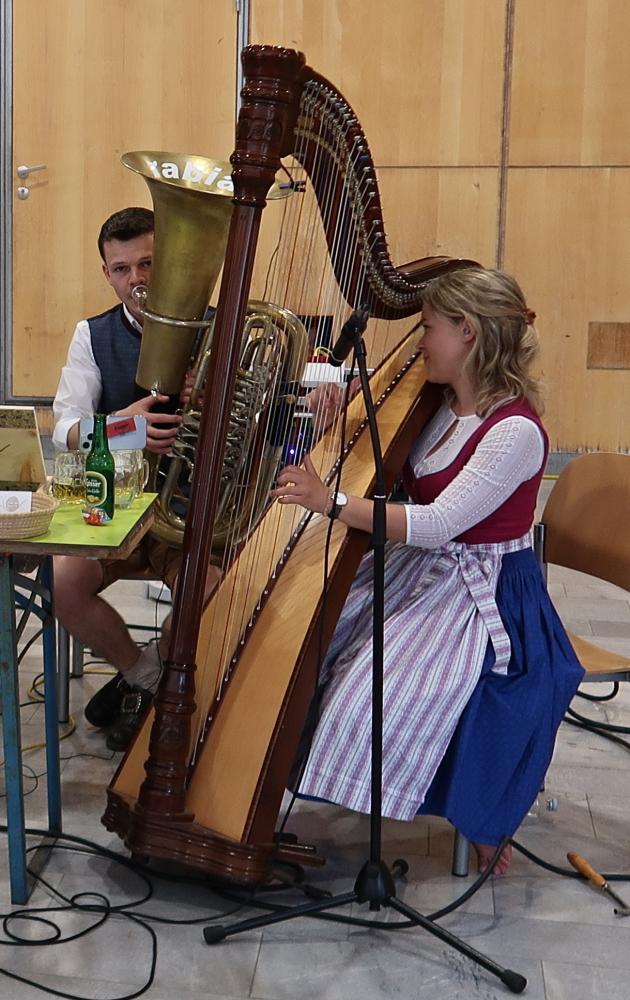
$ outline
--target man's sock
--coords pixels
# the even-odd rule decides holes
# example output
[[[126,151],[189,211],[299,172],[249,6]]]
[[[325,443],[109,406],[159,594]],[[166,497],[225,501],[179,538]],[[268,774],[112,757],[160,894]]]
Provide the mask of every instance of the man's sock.
[[[151,642],[142,649],[135,665],[123,673],[124,680],[131,686],[139,687],[154,693],[156,692],[161,674],[162,666],[159,650],[156,642]]]

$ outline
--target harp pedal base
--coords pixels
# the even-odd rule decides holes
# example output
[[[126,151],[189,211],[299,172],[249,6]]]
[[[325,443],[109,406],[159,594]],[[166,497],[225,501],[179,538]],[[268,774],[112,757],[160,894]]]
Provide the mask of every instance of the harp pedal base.
[[[274,834],[274,840],[277,846],[275,857],[277,862],[294,866],[322,867],[326,863],[325,858],[318,854],[315,845],[300,844],[296,836],[292,834]]]

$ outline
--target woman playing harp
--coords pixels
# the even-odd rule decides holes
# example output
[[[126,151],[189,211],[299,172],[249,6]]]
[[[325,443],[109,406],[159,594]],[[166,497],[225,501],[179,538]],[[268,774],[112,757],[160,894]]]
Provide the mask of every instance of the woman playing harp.
[[[368,537],[334,524],[329,552],[330,579],[326,600],[321,599],[328,521],[289,505],[267,504],[240,529],[228,524],[217,544],[217,528],[222,516],[220,495],[242,336],[266,194],[282,167],[293,196],[284,203],[283,250],[263,233],[261,245],[271,251],[255,293],[303,318],[315,331],[314,353],[318,353],[319,333],[337,329],[352,310],[366,305],[371,318],[365,338],[383,449],[390,460],[390,486],[420,428],[439,405],[438,393],[424,390],[424,366],[414,363],[416,314],[420,311],[426,280],[472,263],[432,257],[397,268],[391,263],[384,234],[376,176],[363,131],[343,97],[290,50],[253,46],[243,54],[245,81],[233,162],[234,204],[212,344],[180,578],[175,599],[171,647],[156,705],[156,719],[140,733],[110,788],[105,824],[121,833],[134,852],[188,861],[203,869],[249,882],[264,878],[275,850],[273,837],[278,810],[315,685],[321,648],[325,650]],[[341,488],[353,496],[369,496],[373,473],[361,399],[357,396],[312,450],[310,459],[322,479],[330,482],[341,467]],[[267,444],[291,410],[293,389],[281,382],[264,397],[273,401],[252,421]],[[221,583],[207,608],[202,603],[210,549],[221,564]],[[246,491],[266,498],[269,487],[253,467]],[[240,507],[239,493],[224,513]]]
[[[388,504],[385,607],[383,813],[391,818],[410,819],[419,811],[445,816],[475,844],[482,870],[504,836],[513,834],[536,796],[550,761],[556,731],[583,673],[550,602],[530,542],[536,499],[547,456],[547,436],[541,423],[538,388],[530,373],[536,342],[533,319],[515,279],[498,271],[471,269],[434,279],[424,291],[422,352],[428,378],[446,387],[441,407],[414,443],[402,475],[410,504]],[[370,732],[373,570],[371,556],[366,556],[351,590],[320,677],[318,722],[299,783],[300,793],[368,812],[370,800]],[[273,494],[281,504],[299,504],[367,532],[372,528],[372,500],[331,493],[307,456],[302,467],[291,466],[282,471]],[[511,848],[506,848],[495,870],[502,875],[509,865]]]

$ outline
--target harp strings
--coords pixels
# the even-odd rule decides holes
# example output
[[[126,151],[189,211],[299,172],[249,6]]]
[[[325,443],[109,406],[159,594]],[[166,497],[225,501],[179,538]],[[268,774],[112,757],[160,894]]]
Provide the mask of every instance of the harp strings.
[[[338,99],[316,83],[305,87],[293,160],[287,168],[296,192],[282,206],[281,238],[271,258],[265,285],[265,299],[277,305],[286,306],[299,316],[309,317],[310,356],[315,358],[329,351],[351,310],[341,290],[353,285],[355,304],[370,303],[371,290],[367,266],[380,234],[363,210],[372,198],[370,174],[360,167],[366,149],[355,137],[356,119]],[[197,684],[197,708],[193,723],[196,734],[193,747],[200,742],[230,673],[240,645],[245,641],[249,625],[282,561],[285,550],[306,516],[301,508],[272,504],[244,544],[229,537],[221,562],[222,581],[204,618],[199,645]],[[330,477],[343,445],[338,438],[343,416],[338,412],[313,453],[321,476]],[[387,321],[371,320],[365,337],[370,367],[375,367],[391,347]],[[312,406],[310,421],[317,434],[325,422],[322,403]],[[266,435],[277,414],[263,408]],[[362,407],[354,405],[357,414],[349,431],[362,419]],[[251,468],[247,478],[257,483],[256,471]],[[237,517],[245,498],[238,498],[235,511]],[[270,398],[277,386],[271,385],[265,388]],[[258,456],[251,454],[247,462],[255,462]],[[288,426],[279,429],[288,437]]]

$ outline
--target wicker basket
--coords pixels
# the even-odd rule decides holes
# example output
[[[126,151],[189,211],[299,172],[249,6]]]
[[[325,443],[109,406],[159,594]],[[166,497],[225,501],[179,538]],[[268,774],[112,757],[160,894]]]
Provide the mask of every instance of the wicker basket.
[[[32,511],[12,514],[0,513],[0,540],[15,539],[24,539],[42,534],[47,531],[55,511],[60,506],[60,501],[41,492],[35,492],[32,496]]]

